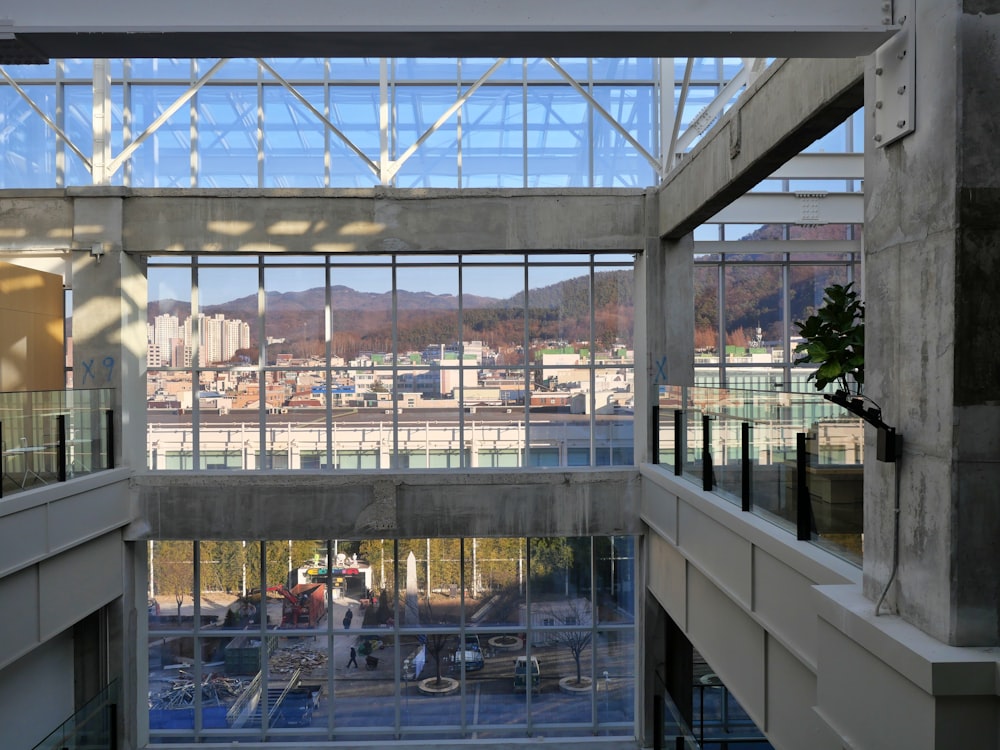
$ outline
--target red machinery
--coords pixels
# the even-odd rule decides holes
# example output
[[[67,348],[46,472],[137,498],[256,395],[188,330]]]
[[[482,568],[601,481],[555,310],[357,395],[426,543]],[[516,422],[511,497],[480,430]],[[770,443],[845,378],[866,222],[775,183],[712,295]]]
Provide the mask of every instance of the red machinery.
[[[283,586],[268,587],[268,591],[276,592],[284,598],[282,617],[282,626],[294,628],[311,628],[316,627],[326,612],[326,584],[296,584],[290,590]]]

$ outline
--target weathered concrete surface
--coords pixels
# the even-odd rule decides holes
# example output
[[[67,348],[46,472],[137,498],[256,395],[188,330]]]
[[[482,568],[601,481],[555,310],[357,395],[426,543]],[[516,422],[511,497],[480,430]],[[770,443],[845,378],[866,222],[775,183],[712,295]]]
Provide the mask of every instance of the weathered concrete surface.
[[[0,199],[0,251],[37,250],[47,249],[66,250],[71,249],[73,236],[73,203],[62,190],[22,190],[16,191],[4,190]]]
[[[692,385],[694,381],[694,236],[690,234],[678,240],[661,240],[658,236],[649,238],[646,252],[635,259],[636,296],[635,303],[636,401],[635,446],[637,463],[653,461],[653,433],[657,428],[646,415],[652,415],[652,406],[659,404],[659,388],[663,385]]]
[[[1000,16],[942,0],[917,5],[916,132],[882,149],[868,148],[865,153],[867,393],[883,406],[885,421],[897,427],[904,438],[903,455],[896,465],[866,461],[865,596],[877,600],[893,576],[896,481],[900,500],[898,566],[884,605],[936,638],[956,646],[995,646],[1000,644],[1000,461],[1000,313],[995,302],[1000,276],[1000,161],[996,147],[996,125],[1000,111],[995,95],[1000,79]],[[867,85],[866,104],[874,105],[874,84]],[[871,142],[874,121],[868,119],[866,138]]]
[[[631,468],[618,470],[531,471],[430,473],[420,472],[314,472],[201,474],[163,472],[135,476],[131,482],[138,501],[138,519],[127,535],[134,539],[275,539],[433,537],[574,536],[640,533],[638,470]]]
[[[841,123],[863,104],[863,58],[834,60],[802,59],[778,61],[745,91],[739,101],[685,157],[683,162],[660,187],[660,233],[662,237],[679,238],[693,230],[769,175],[808,145]]]
[[[76,388],[113,388],[115,429],[117,435],[135,435],[145,431],[146,418],[147,288],[144,257],[127,255],[122,250],[122,202],[116,197],[78,197],[73,200],[73,245],[87,250],[73,253],[73,383]],[[116,465],[141,466],[145,464],[145,446],[137,439],[115,440]],[[100,244],[103,255],[94,256],[89,248]]]
[[[643,419],[641,415],[652,415],[652,406],[659,403],[659,386],[669,384],[678,385],[693,384],[694,362],[694,255],[693,234],[677,240],[662,240],[657,233],[658,196],[651,194],[647,198],[647,227],[646,252],[635,257],[635,329],[636,397],[635,448],[637,464],[655,460],[652,455],[655,426],[649,417]]]
[[[377,189],[325,191],[145,191],[124,196],[124,243],[128,252],[239,253],[245,252],[324,253],[371,252],[513,252],[614,250],[639,253],[644,243],[644,191],[581,190],[577,191],[521,190],[411,190]]]
[[[93,242],[107,242],[107,251],[122,250],[126,253],[285,253],[296,254],[426,252],[577,252],[598,251],[643,252],[646,235],[645,191],[632,189],[522,190],[424,190],[379,188],[362,190],[188,190],[87,187],[62,190],[5,191],[0,204],[0,252],[51,248],[89,251]]]

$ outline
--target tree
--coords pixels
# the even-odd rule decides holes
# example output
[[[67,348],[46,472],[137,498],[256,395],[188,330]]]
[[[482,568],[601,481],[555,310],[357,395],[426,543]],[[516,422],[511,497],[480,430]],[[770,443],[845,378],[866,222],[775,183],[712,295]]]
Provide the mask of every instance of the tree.
[[[861,394],[864,382],[864,304],[852,288],[853,284],[849,283],[845,286],[835,284],[825,288],[824,303],[815,313],[802,322],[795,322],[804,341],[795,347],[795,352],[804,354],[795,360],[795,364],[808,363],[819,364],[818,369],[809,375],[807,379],[814,379],[816,389],[821,390],[831,383],[836,383],[844,392]]]
[[[193,592],[193,543],[182,541],[159,541],[155,543],[153,562],[153,575],[158,592],[173,596],[176,603],[176,615],[179,624],[181,617],[181,609],[185,596],[191,596]]]
[[[436,632],[424,635],[424,644],[427,654],[433,658],[435,666],[435,687],[440,686],[442,682],[441,667],[441,655],[452,639],[452,635]],[[435,616],[431,602],[430,596],[425,597],[423,610],[421,617],[430,625],[439,624],[443,625],[448,624],[443,618]]]
[[[563,646],[570,650],[576,666],[576,685],[584,684],[581,665],[581,655],[592,642],[593,633],[589,628],[592,622],[589,601],[582,599],[569,599],[556,605],[550,605],[547,610],[548,616],[555,622],[564,627],[587,627],[586,631],[582,629],[552,631],[548,636],[548,640],[554,645]]]

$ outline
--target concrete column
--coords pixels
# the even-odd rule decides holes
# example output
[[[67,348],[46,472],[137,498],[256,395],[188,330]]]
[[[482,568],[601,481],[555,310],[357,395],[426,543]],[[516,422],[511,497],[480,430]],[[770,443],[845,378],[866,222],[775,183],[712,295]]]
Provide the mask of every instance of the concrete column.
[[[635,261],[635,422],[635,459],[638,464],[652,460],[651,408],[658,403],[658,392],[661,385],[693,385],[694,328],[693,235],[689,234],[677,240],[665,240],[658,237],[657,194],[649,194],[646,201],[647,238],[645,250]]]
[[[144,260],[123,252],[122,199],[118,197],[84,197],[74,196],[73,319],[73,381],[75,389],[112,388],[115,394],[116,464],[138,468],[145,467],[145,403],[147,286]],[[130,438],[125,441],[125,427]]]
[[[866,467],[864,594],[875,602],[886,592],[881,612],[894,612],[939,640],[955,646],[1000,646],[1000,494],[1000,305],[996,304],[1000,275],[1000,155],[996,143],[1000,104],[995,94],[1000,84],[1000,20],[995,3],[920,0],[915,15],[915,132],[881,149],[874,142],[875,59],[869,58],[866,71],[865,224],[867,312],[867,394],[882,406],[884,421],[897,427],[905,440],[898,464],[875,463],[870,429]],[[897,474],[899,505],[897,536],[894,524]]]

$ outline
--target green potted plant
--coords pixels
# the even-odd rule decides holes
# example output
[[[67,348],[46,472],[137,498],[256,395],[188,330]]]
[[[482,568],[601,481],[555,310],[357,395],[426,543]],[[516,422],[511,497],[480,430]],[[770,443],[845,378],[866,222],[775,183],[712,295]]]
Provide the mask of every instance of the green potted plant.
[[[795,352],[803,355],[795,360],[795,364],[811,363],[819,366],[807,379],[814,380],[816,389],[822,390],[832,383],[846,394],[859,396],[864,388],[864,304],[852,288],[853,282],[846,285],[831,285],[824,290],[823,306],[804,321],[795,323],[804,341],[796,346]]]

